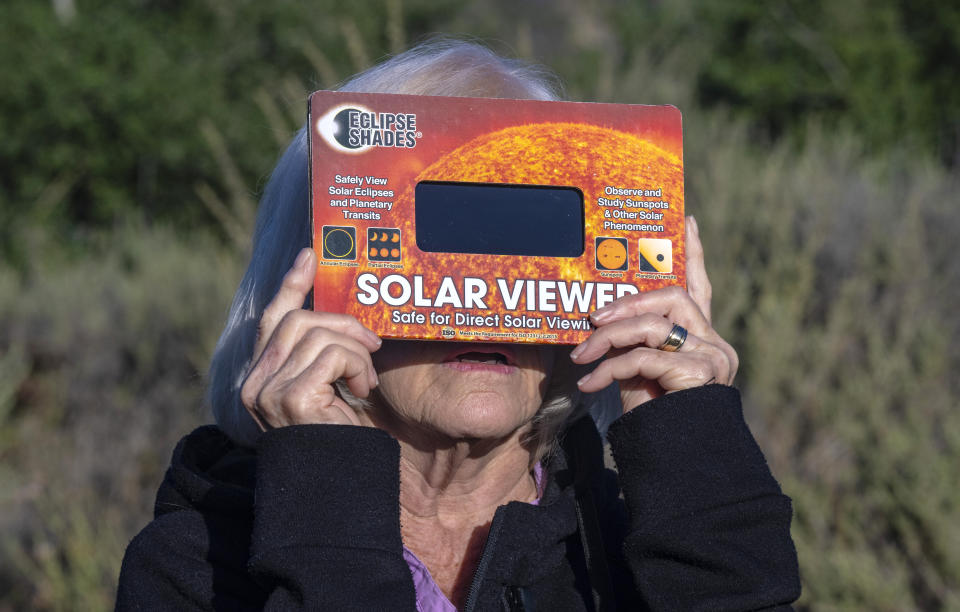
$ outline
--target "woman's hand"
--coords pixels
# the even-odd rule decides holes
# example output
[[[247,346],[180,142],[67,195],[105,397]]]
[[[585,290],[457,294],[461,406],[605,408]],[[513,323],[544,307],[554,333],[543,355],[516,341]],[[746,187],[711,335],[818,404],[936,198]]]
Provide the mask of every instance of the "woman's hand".
[[[303,304],[312,286],[316,271],[316,256],[312,249],[303,249],[286,275],[278,292],[265,309],[259,324],[258,335],[252,358],[253,365],[241,389],[241,400],[262,430],[296,424],[321,423],[361,425],[356,412],[337,395],[334,384],[339,379],[343,379],[353,395],[363,398],[378,384],[377,376],[369,354],[380,347],[381,339],[350,315],[316,312],[303,309]]]
[[[586,392],[598,391],[615,380],[619,382],[624,413],[662,394],[713,383],[731,384],[738,368],[738,357],[733,348],[718,335],[711,325],[710,314],[711,286],[705,270],[704,256],[697,225],[693,217],[688,217],[686,227],[687,261],[687,289],[672,287],[624,297],[594,312],[590,317],[597,329],[570,353],[574,363],[586,364],[608,355],[592,372],[578,381],[579,388]],[[673,329],[675,323],[689,331],[679,351],[671,352],[660,349]]]

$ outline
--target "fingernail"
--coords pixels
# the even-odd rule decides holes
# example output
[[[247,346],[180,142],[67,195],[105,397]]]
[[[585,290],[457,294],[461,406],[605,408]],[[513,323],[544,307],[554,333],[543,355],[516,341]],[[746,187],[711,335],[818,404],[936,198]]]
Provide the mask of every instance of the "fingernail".
[[[301,269],[305,268],[309,258],[310,249],[302,249],[298,255],[294,263],[294,268]]]
[[[692,216],[692,215],[688,217],[688,222],[691,227],[691,228],[695,234],[699,235],[699,231],[698,224],[694,216]]]
[[[590,379],[592,377],[592,373],[588,373],[588,374],[584,376],[580,379],[577,382],[577,386],[580,387],[587,383]]]
[[[378,347],[382,345],[382,339],[378,335],[373,332],[369,330],[365,330],[368,336],[374,344]]]
[[[602,308],[597,310],[590,314],[591,319],[596,322],[602,322],[612,316],[613,311],[606,306]]]
[[[371,388],[376,388],[379,384],[379,380],[377,375],[375,371],[371,372]]]
[[[582,353],[584,349],[584,344],[579,344],[581,345],[577,345],[571,352],[570,355],[571,359],[575,359]]]

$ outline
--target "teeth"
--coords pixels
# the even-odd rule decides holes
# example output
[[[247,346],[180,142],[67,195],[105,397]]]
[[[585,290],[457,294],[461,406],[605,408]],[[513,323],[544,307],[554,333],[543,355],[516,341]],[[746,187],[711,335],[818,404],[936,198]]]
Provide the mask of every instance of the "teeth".
[[[467,363],[474,363],[494,365],[499,364],[506,364],[507,362],[506,358],[502,354],[496,353],[489,354],[471,353],[467,353],[457,357],[457,361]]]

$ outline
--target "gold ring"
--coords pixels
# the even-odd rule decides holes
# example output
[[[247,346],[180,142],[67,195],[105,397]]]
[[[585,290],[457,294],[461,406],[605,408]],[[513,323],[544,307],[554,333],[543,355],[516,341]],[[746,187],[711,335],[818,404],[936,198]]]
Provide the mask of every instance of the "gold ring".
[[[658,349],[670,352],[679,351],[686,339],[688,333],[686,329],[678,324],[674,324],[666,339],[663,344],[658,347]]]

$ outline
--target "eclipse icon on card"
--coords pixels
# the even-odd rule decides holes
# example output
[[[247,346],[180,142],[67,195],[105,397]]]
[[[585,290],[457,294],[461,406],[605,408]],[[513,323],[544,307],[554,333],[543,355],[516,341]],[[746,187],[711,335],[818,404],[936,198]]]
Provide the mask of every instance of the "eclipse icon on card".
[[[642,238],[638,240],[639,264],[639,272],[651,273],[668,274],[672,273],[672,241],[668,239],[650,238]]]
[[[322,258],[330,260],[352,260],[356,259],[356,228],[351,226],[328,226],[326,225],[322,227]]]
[[[367,230],[368,259],[371,261],[381,261],[396,262],[401,260],[400,228],[384,228],[374,227]]]

